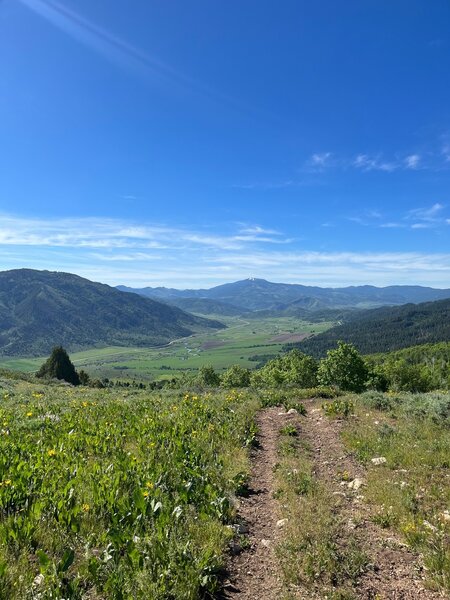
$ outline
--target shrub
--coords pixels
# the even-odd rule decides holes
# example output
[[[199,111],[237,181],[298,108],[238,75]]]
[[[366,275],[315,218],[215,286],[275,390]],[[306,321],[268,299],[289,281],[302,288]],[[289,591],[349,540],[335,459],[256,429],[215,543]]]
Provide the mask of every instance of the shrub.
[[[369,374],[368,369],[363,359],[353,345],[339,341],[336,349],[327,351],[327,357],[320,362],[318,370],[318,379],[320,384],[327,385],[334,385],[345,391],[350,391],[359,393],[365,389],[367,379]]]
[[[221,378],[221,386],[227,388],[235,388],[248,387],[250,384],[250,371],[244,368],[239,365],[233,365],[228,369],[224,372]]]
[[[317,384],[317,373],[318,365],[315,359],[295,349],[283,356],[275,358],[269,362],[257,372],[253,376],[252,381],[255,385],[271,387],[282,385],[289,385],[306,388],[315,387]]]
[[[432,387],[432,378],[429,370],[425,365],[411,364],[404,359],[400,359],[395,361],[389,362],[384,365],[384,371],[389,382],[389,387],[395,391],[428,392]]]
[[[322,404],[322,408],[327,416],[338,416],[346,418],[354,413],[354,405],[353,401],[347,398],[336,400]]]
[[[362,402],[371,408],[382,411],[387,411],[392,409],[394,405],[393,399],[380,392],[372,391],[368,391],[361,395]]]
[[[220,384],[220,376],[215,372],[214,368],[210,365],[203,365],[200,369],[195,381],[196,384],[202,387],[218,387]]]

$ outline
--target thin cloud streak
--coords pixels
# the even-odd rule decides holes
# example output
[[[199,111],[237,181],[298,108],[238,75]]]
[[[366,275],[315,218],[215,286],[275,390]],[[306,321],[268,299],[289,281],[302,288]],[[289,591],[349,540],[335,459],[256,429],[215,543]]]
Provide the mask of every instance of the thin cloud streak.
[[[278,232],[268,235],[271,230],[256,226],[250,226],[245,229],[251,233],[243,234],[241,229],[237,232],[227,236],[188,230],[181,227],[169,227],[162,225],[138,225],[120,220],[95,218],[33,219],[0,215],[0,245],[11,246],[37,246],[87,248],[103,248],[180,249],[192,246],[202,246],[221,249],[238,250],[249,244],[282,243],[286,244],[291,241]]]
[[[84,17],[55,0],[19,0],[20,3],[65,33],[71,38],[100,55],[113,64],[119,67],[132,72],[148,80],[157,81],[198,94],[231,106],[240,110],[262,112],[258,108],[246,106],[237,100],[210,87],[206,84],[190,77],[157,58],[144,52],[95,24]],[[135,199],[130,195],[127,199]]]
[[[139,224],[112,219],[86,218],[43,220],[0,215],[0,240],[1,258],[0,269],[33,268],[73,272],[89,278],[111,284],[125,284],[133,286],[162,285],[177,287],[208,287],[248,277],[260,277],[268,280],[336,287],[361,284],[387,285],[392,284],[418,284],[446,287],[450,279],[450,254],[442,253],[394,252],[323,252],[297,248],[289,245],[290,240],[281,232],[266,228],[260,224],[236,224],[236,231],[226,235],[151,224]],[[431,218],[441,210],[433,205],[420,210]],[[410,227],[420,221],[401,221],[402,226]],[[374,220],[381,218],[376,211],[372,211]]]

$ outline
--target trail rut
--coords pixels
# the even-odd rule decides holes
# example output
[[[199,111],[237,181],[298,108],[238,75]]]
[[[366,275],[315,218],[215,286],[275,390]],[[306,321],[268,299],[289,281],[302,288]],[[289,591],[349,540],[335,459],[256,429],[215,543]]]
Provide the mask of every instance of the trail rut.
[[[341,422],[331,420],[324,416],[320,407],[321,402],[311,400],[306,403],[308,416],[302,420],[301,429],[303,437],[310,443],[316,476],[330,488],[331,492],[340,498],[339,513],[347,524],[348,535],[354,535],[370,558],[372,566],[360,580],[354,591],[357,599],[364,600],[432,600],[447,597],[425,588],[425,572],[419,556],[411,551],[393,532],[377,526],[371,519],[371,507],[364,503],[364,488],[357,490],[349,489],[347,485],[343,486],[336,476],[338,472],[346,471],[353,477],[364,481],[366,474],[364,467],[345,449],[340,438]]]
[[[230,578],[225,584],[223,599],[255,600],[279,600],[281,596],[281,582],[274,550],[276,544],[278,532],[276,524],[279,517],[277,502],[273,497],[274,483],[273,468],[277,461],[277,438],[279,428],[286,423],[286,416],[278,414],[281,409],[270,408],[260,412],[257,419],[259,428],[258,445],[252,452],[252,467],[248,497],[240,499],[238,514],[243,526],[244,531],[248,531],[247,541],[248,547],[231,558],[228,568]]]
[[[307,417],[289,416],[281,407],[261,410],[257,419],[259,428],[258,447],[252,450],[252,466],[248,497],[239,500],[238,516],[245,543],[240,547],[235,548],[235,554],[230,557],[221,600],[279,600],[285,598],[280,566],[275,551],[276,546],[284,530],[276,526],[280,516],[278,501],[274,499],[274,466],[278,463],[277,448],[278,432],[290,419],[299,427],[300,435],[311,448],[310,458],[314,466],[314,474],[336,499],[336,517],[344,522],[347,536],[354,536],[370,560],[370,567],[353,588],[353,598],[361,600],[442,600],[447,595],[426,589],[425,574],[420,557],[414,553],[391,531],[382,529],[371,521],[371,509],[363,500],[363,489],[355,490],[341,484],[337,473],[346,471],[363,482],[366,475],[364,467],[345,449],[340,438],[341,423],[327,418],[323,414],[318,400],[304,401],[307,408]],[[291,587],[289,597],[301,600],[325,600],[315,589],[309,590]]]

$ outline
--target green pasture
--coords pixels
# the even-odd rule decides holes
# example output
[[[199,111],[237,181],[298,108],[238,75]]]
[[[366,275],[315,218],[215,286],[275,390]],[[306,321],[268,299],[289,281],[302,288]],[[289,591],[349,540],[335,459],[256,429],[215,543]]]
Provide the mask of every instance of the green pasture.
[[[95,348],[70,354],[77,369],[83,368],[93,377],[127,379],[154,379],[171,377],[183,371],[196,370],[204,364],[210,364],[217,370],[223,370],[236,363],[248,368],[254,368],[257,363],[252,357],[278,354],[285,343],[290,341],[290,336],[298,336],[304,334],[319,333],[331,327],[333,323],[311,323],[291,317],[244,320],[240,318],[228,318],[220,317],[221,321],[227,324],[227,329],[195,335],[175,341],[165,346],[156,348],[116,347]],[[0,367],[28,372],[36,371],[47,357],[36,358],[10,358],[0,359]]]

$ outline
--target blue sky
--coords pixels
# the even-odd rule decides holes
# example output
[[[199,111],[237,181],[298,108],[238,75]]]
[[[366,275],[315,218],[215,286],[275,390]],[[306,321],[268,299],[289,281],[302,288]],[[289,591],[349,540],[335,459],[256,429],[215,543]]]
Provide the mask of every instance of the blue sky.
[[[68,271],[111,284],[206,287],[247,277],[262,277],[270,280],[334,286],[358,284],[417,284],[450,287],[450,7],[448,0],[346,0],[281,0],[190,0],[0,0],[0,269],[26,267]]]

